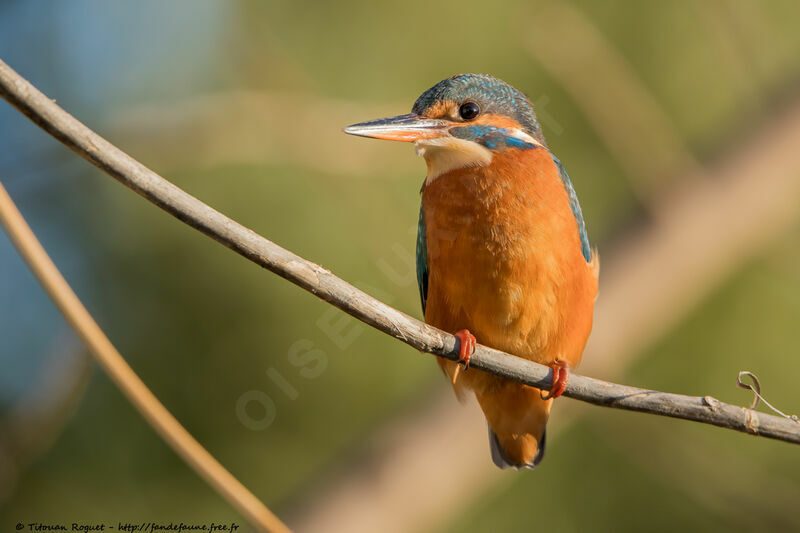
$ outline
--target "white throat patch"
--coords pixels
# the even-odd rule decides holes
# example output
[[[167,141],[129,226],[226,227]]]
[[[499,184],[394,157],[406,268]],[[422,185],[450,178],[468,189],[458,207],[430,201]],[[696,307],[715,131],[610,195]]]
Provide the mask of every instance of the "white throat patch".
[[[426,183],[430,183],[435,179],[445,173],[458,168],[486,166],[492,162],[493,152],[480,143],[447,135],[442,137],[420,140],[415,142],[416,154],[425,158],[428,168]],[[501,129],[507,137],[538,147],[543,146],[540,142],[522,130],[516,128],[509,130]]]
[[[458,168],[487,166],[492,160],[492,152],[487,148],[475,142],[448,136],[431,139],[422,140],[414,142],[417,155],[424,157],[428,167],[428,172],[425,183],[430,183],[435,179],[445,173]]]

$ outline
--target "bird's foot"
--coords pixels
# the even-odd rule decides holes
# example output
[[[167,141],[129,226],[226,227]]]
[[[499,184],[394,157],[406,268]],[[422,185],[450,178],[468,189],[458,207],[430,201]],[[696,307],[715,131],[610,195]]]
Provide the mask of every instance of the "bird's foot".
[[[475,348],[476,340],[475,336],[470,333],[468,329],[464,329],[454,334],[460,340],[459,357],[458,362],[464,365],[464,370],[468,369],[471,356],[474,352]]]
[[[564,362],[559,360],[549,366],[553,369],[553,375],[551,388],[547,396],[542,395],[543,399],[548,400],[558,398],[565,391],[569,378],[569,366]]]

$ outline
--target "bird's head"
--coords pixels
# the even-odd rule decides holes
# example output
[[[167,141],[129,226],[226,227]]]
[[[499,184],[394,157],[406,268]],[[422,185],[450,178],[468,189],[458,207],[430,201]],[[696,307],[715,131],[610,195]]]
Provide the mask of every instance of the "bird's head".
[[[503,81],[487,75],[473,74],[462,74],[443,80],[423,93],[415,102],[411,113],[359,123],[344,128],[345,133],[379,139],[414,142],[418,154],[424,157],[428,165],[428,179],[432,179],[450,170],[463,167],[488,165],[496,153],[510,149],[522,150],[546,146],[530,100],[521,92]]]

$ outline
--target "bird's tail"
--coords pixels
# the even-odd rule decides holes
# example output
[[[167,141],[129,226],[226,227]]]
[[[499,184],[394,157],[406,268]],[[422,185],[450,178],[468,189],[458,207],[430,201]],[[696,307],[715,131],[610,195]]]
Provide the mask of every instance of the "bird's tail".
[[[534,469],[540,463],[544,456],[546,444],[546,430],[542,433],[541,438],[538,442],[538,448],[535,456],[530,462],[516,463],[507,456],[505,451],[500,443],[496,433],[489,426],[489,437],[491,452],[491,456],[493,461],[496,466],[502,469],[509,468],[522,469],[520,468]]]
[[[476,396],[489,424],[489,438],[493,462],[500,468],[534,468],[542,461],[545,451],[545,431],[552,400],[543,400],[538,389],[503,380],[493,386],[476,391]]]

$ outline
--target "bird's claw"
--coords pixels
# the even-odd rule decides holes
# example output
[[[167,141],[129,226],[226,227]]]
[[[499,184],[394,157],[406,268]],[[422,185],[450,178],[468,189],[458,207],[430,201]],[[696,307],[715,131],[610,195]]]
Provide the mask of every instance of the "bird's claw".
[[[562,395],[566,388],[569,378],[569,367],[564,361],[558,361],[550,365],[553,371],[553,375],[551,388],[547,395],[542,395],[542,399],[546,400],[555,399]]]
[[[471,356],[474,352],[476,343],[476,338],[466,329],[464,329],[454,334],[460,340],[459,355],[459,363],[463,364],[465,370],[467,370],[469,366]]]

